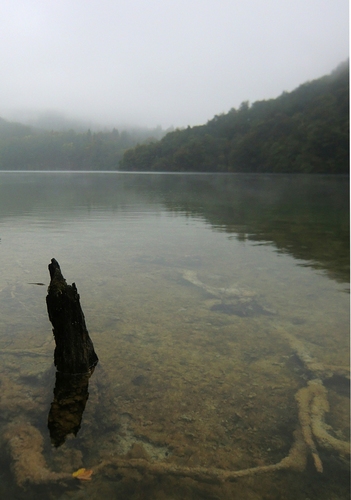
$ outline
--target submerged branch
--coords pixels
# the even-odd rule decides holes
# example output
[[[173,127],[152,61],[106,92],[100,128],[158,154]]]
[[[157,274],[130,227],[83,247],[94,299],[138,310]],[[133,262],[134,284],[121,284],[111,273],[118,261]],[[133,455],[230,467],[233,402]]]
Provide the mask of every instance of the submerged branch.
[[[316,441],[320,448],[338,453],[343,460],[349,460],[350,454],[350,446],[349,442],[337,439],[331,435],[328,431],[332,428],[326,424],[324,419],[325,415],[330,409],[327,394],[327,390],[322,381],[330,378],[335,374],[349,378],[349,370],[344,367],[336,367],[328,365],[324,365],[313,358],[308,351],[303,343],[291,334],[287,332],[282,328],[278,328],[279,333],[288,340],[290,346],[308,371],[309,371],[312,377],[307,386],[302,388],[296,393],[295,398],[298,404],[299,412],[299,421],[305,442],[309,449],[314,461],[315,467],[318,472],[323,472],[323,465],[317,450]]]
[[[289,455],[276,464],[261,466],[234,471],[208,467],[192,467],[180,466],[169,463],[153,463],[143,459],[128,459],[118,458],[102,462],[93,470],[98,471],[111,466],[120,469],[134,469],[140,472],[159,476],[166,475],[193,479],[198,481],[217,484],[229,481],[234,481],[239,478],[275,472],[290,469],[290,470],[303,471],[306,465],[306,446],[299,428],[295,433],[295,440],[293,445],[290,450]]]
[[[172,476],[186,478],[213,484],[234,481],[243,477],[248,477],[285,470],[304,471],[306,467],[308,452],[312,455],[316,470],[322,474],[323,466],[317,447],[339,454],[342,460],[348,460],[350,451],[348,442],[338,439],[331,435],[330,428],[325,422],[325,415],[329,410],[328,396],[327,390],[323,383],[323,379],[329,378],[334,374],[330,366],[326,367],[314,359],[307,350],[304,344],[283,329],[279,328],[280,334],[288,341],[290,346],[310,373],[311,379],[306,386],[300,389],[295,396],[298,407],[298,425],[294,435],[294,442],[287,456],[278,463],[239,470],[227,470],[214,467],[190,467],[178,465],[168,462],[151,462],[145,458],[123,457],[112,457],[102,462],[94,468],[95,472],[103,472],[109,469],[117,470],[119,475],[124,469],[132,469],[144,474],[149,474],[157,476]],[[43,438],[39,430],[29,424],[22,423],[9,425],[4,434],[12,460],[12,468],[19,487],[29,483],[37,484],[72,479],[72,474],[52,472],[48,467],[43,454]],[[339,367],[337,373],[342,373],[344,369]],[[88,471],[89,479],[92,471]]]

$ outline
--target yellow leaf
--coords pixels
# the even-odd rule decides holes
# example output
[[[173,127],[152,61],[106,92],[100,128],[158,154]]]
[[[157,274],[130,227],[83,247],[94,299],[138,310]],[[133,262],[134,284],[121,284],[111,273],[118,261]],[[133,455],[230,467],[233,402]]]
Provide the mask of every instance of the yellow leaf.
[[[72,473],[72,477],[76,478],[80,480],[91,480],[91,477],[93,473],[93,470],[82,468],[81,468],[76,471]]]

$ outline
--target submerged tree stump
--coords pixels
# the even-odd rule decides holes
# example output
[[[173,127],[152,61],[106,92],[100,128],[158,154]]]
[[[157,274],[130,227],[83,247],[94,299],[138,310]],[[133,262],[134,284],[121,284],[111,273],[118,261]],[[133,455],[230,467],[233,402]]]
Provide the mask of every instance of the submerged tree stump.
[[[53,326],[53,333],[56,345],[54,356],[54,364],[59,372],[70,374],[79,374],[88,373],[98,363],[98,358],[86,327],[84,315],[80,303],[80,298],[75,283],[68,285],[61,272],[59,263],[53,258],[48,266],[51,279],[46,300],[49,318]]]

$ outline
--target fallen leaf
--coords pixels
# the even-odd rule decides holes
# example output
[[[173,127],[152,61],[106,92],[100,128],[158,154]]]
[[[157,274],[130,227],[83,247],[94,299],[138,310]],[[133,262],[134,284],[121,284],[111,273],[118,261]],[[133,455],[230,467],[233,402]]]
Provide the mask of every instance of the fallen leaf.
[[[72,477],[76,478],[80,480],[91,480],[91,477],[93,473],[93,470],[82,468],[81,468],[76,471],[72,473]]]

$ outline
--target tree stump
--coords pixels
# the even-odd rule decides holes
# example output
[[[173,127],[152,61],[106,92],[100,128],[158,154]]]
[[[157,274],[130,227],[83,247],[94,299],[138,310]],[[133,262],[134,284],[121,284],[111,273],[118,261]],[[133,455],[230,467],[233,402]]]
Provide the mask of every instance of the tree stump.
[[[54,364],[59,372],[69,374],[82,374],[89,373],[98,362],[98,358],[86,327],[84,315],[80,303],[80,298],[75,283],[68,285],[61,272],[59,263],[53,258],[48,266],[51,279],[46,300],[49,318],[53,326],[53,333],[55,340],[56,346],[54,354]]]

